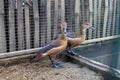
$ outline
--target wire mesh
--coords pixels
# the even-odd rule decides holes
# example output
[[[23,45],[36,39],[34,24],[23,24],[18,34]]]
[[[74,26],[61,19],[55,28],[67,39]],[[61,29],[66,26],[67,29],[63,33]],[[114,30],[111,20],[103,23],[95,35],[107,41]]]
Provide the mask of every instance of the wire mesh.
[[[68,24],[68,29],[66,29],[70,32],[75,32],[79,33],[80,29],[80,25],[84,22],[89,22],[97,29],[93,31],[91,30],[87,30],[86,35],[87,33],[86,39],[102,38],[103,37],[118,35],[120,34],[120,8],[119,10],[120,4],[120,0],[1,0],[0,3],[0,21],[4,21],[0,23],[1,32],[0,33],[0,53],[7,52],[22,50],[27,49],[35,48],[43,46],[47,43],[51,41],[60,31],[59,23],[62,21],[66,21]]]

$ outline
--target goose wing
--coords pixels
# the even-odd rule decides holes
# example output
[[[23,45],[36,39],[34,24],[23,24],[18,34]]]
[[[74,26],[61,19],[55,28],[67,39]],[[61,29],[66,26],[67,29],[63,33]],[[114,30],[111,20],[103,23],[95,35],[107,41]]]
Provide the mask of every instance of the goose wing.
[[[57,40],[53,40],[53,41],[47,44],[38,51],[37,54],[45,53],[47,51],[53,48],[60,46],[60,44]]]
[[[77,37],[75,33],[69,32],[65,33],[67,34],[67,37],[74,38],[76,38]]]
[[[78,36],[74,33],[70,32],[66,32],[67,37],[74,38],[76,38]],[[59,34],[53,39],[57,39],[61,37],[61,34]]]

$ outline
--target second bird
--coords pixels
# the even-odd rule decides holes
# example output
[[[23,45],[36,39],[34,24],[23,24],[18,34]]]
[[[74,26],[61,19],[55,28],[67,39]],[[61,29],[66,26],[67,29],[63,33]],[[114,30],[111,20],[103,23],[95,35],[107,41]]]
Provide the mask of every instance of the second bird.
[[[86,35],[86,29],[94,29],[94,28],[90,23],[86,22],[85,22],[80,26],[80,30],[79,33],[69,32],[67,32],[66,28],[67,30],[67,24],[65,21],[64,24],[66,24],[66,26],[64,26],[65,31],[64,29],[64,31],[66,34],[68,38],[68,42],[67,46],[68,44],[67,48],[67,52],[72,55],[78,56],[78,54],[74,52],[71,48],[72,47],[78,46],[83,42],[85,41]],[[59,37],[60,37],[61,34],[59,34],[55,39]]]

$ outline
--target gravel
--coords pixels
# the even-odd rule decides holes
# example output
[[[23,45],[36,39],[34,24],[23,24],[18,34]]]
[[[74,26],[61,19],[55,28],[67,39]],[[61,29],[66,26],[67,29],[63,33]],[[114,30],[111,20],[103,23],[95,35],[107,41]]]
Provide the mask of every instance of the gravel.
[[[96,73],[93,71],[92,71],[85,67],[81,68],[80,67],[80,66],[75,64],[64,62],[62,62],[62,64],[64,68],[60,69],[56,69],[51,66],[53,65],[51,65],[49,60],[42,60],[38,62],[28,62],[14,65],[7,67],[0,66],[0,80],[104,80],[102,76],[98,73]]]

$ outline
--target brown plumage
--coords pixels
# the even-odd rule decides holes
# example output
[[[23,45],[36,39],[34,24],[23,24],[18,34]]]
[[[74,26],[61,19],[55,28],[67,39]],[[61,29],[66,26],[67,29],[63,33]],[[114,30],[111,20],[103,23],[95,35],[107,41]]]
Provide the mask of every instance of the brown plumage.
[[[86,22],[82,24],[80,28],[80,32],[79,33],[67,32],[66,28],[67,30],[67,24],[68,23],[64,22],[65,26],[64,27],[64,31],[66,34],[68,38],[68,43],[67,52],[74,55],[79,56],[70,48],[73,47],[80,45],[83,41],[84,43],[86,36],[86,29],[90,29],[88,28],[94,29],[91,24],[90,26],[90,23]],[[56,36],[55,39],[59,38],[61,35],[62,34],[60,34]]]
[[[79,45],[83,42],[85,41],[86,33],[86,29],[91,27],[90,23],[85,22],[85,24],[84,22],[80,28],[80,32],[78,33],[73,33],[69,34],[71,33],[67,34],[68,36],[68,45],[72,47],[78,46]],[[69,35],[74,35],[74,37],[73,37]]]
[[[52,41],[48,44],[40,49],[39,52],[36,53],[38,54],[35,59],[36,60],[37,60],[43,57],[48,56],[49,56],[50,59],[54,67],[59,67],[57,62],[57,66],[55,63],[51,58],[52,57],[56,57],[56,55],[58,55],[60,53],[66,48],[67,44],[67,37],[65,33],[63,32],[64,26],[63,28],[63,24],[61,24],[61,37],[58,38]]]
[[[91,23],[85,22],[85,24],[84,22],[80,28],[80,32],[78,33],[74,33],[66,32],[68,39],[68,46],[67,51],[72,54],[74,55],[78,55],[76,53],[72,51],[71,47],[74,47],[79,45],[83,42],[85,41],[86,35],[86,29],[90,29],[88,28],[93,29],[95,28],[91,27],[93,26],[89,24]]]

